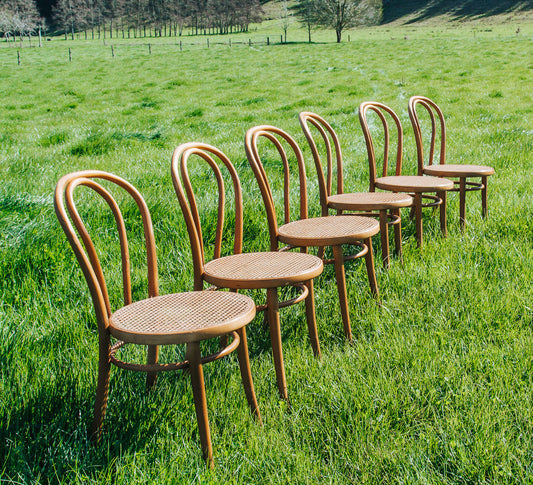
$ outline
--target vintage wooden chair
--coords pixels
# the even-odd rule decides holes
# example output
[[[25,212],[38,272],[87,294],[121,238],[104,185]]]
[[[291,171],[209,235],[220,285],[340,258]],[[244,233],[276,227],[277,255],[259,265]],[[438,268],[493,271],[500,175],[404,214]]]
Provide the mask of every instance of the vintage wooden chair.
[[[379,230],[379,223],[372,218],[350,215],[328,216],[308,218],[307,185],[304,159],[300,148],[291,136],[282,130],[273,126],[262,125],[251,128],[247,131],[245,139],[246,153],[259,185],[266,211],[270,240],[270,249],[274,251],[300,248],[304,252],[310,247],[316,246],[320,248],[331,245],[334,259],[324,260],[325,265],[334,263],[343,325],[346,338],[351,340],[352,336],[347,298],[344,265],[345,260],[365,257],[367,272],[371,291],[377,298],[378,288],[375,273],[371,239]],[[281,161],[284,179],[283,190],[283,224],[279,226],[273,195],[262,160],[259,154],[258,143],[260,139],[269,140],[274,146]],[[296,159],[299,187],[299,219],[291,221],[290,200],[290,162],[282,143],[290,148]],[[359,253],[344,258],[342,244],[348,244],[360,247]],[[279,243],[288,245],[280,249]]]
[[[236,170],[227,156],[215,147],[201,143],[186,143],[176,148],[172,157],[172,179],[188,230],[191,245],[194,267],[194,286],[197,291],[203,289],[205,282],[219,288],[228,288],[235,291],[242,289],[265,289],[267,294],[266,305],[257,306],[257,310],[266,312],[266,316],[269,326],[278,389],[281,397],[287,401],[288,395],[283,359],[279,309],[299,302],[305,299],[307,323],[312,347],[315,355],[320,357],[320,350],[315,317],[313,279],[323,271],[322,259],[312,255],[296,253],[262,252],[242,253],[243,229],[243,208],[241,184]],[[189,173],[189,164],[191,160],[207,163],[219,190],[215,197],[218,203],[217,212],[217,224],[214,242],[213,259],[207,262],[199,210]],[[226,202],[226,189],[220,167],[225,167],[229,173],[233,190],[235,219],[234,225],[224,233]],[[278,287],[293,286],[300,290],[300,295],[290,300],[278,302]],[[233,255],[222,256],[222,240],[233,241]]]
[[[427,97],[419,96],[411,96],[408,105],[408,109],[415,136],[417,148],[418,170],[419,175],[427,175],[441,177],[449,177],[460,180],[454,180],[455,188],[450,190],[459,192],[460,202],[460,226],[463,231],[465,227],[466,201],[466,191],[481,191],[482,209],[482,216],[487,217],[487,186],[488,176],[494,174],[494,168],[489,166],[465,164],[446,164],[446,127],[443,113],[436,103]],[[418,105],[422,107],[427,111],[431,124],[429,142],[424,143],[420,119],[417,110]],[[428,150],[427,163],[424,156],[424,145]],[[438,141],[439,161],[435,163]],[[467,180],[471,178],[479,178],[481,182]]]
[[[379,218],[381,239],[382,259],[384,267],[388,268],[390,264],[389,251],[389,237],[388,230],[389,226],[394,226],[396,252],[401,259],[401,221],[400,208],[412,206],[412,198],[407,194],[402,193],[372,192],[362,192],[344,193],[343,160],[339,138],[334,130],[326,120],[317,114],[309,112],[300,112],[299,117],[300,124],[310,147],[313,157],[318,177],[318,182],[322,212],[322,216],[329,216],[329,209],[337,210],[337,214],[341,214],[345,211],[355,212],[359,214]],[[312,131],[318,132],[317,139],[322,141],[325,152],[325,171],[319,151],[318,146]],[[336,170],[336,193],[332,193],[333,179]],[[335,168],[332,164],[335,159]]]
[[[446,221],[446,191],[453,189],[453,181],[443,178],[415,175],[402,175],[403,137],[403,129],[399,118],[391,108],[379,102],[362,102],[359,108],[359,117],[365,139],[368,156],[370,175],[370,191],[375,191],[376,188],[397,193],[410,193],[413,197],[413,206],[415,214],[415,223],[417,244],[420,249],[423,245],[422,207],[433,207],[440,206],[440,225],[442,233],[445,237],[447,232]],[[369,111],[376,113],[380,120],[383,128],[383,164],[381,177],[378,177],[377,160],[374,144],[368,120]],[[390,129],[387,118],[392,119],[395,126],[397,135],[396,146],[396,158],[394,175],[389,175],[389,151],[391,151]],[[423,203],[423,199],[428,199],[432,202]]]
[[[82,171],[63,176],[56,186],[54,203],[57,216],[85,276],[92,298],[97,320],[99,340],[99,371],[93,422],[89,432],[94,443],[100,440],[107,403],[111,363],[121,368],[147,373],[147,387],[152,387],[159,372],[188,368],[191,376],[195,407],[204,458],[213,466],[213,459],[202,367],[204,363],[219,359],[237,349],[242,378],[248,403],[254,416],[261,421],[250,370],[245,327],[255,316],[255,303],[246,296],[228,292],[196,291],[159,296],[156,250],[150,213],[142,196],[130,183],[114,175],[100,171]],[[124,306],[113,312],[108,289],[99,257],[87,228],[80,215],[74,197],[82,186],[92,190],[102,198],[109,207],[116,223],[120,247]],[[113,195],[121,187],[134,201],[140,213],[140,222],[144,232],[148,278],[148,298],[133,302],[132,292],[130,255],[126,227],[120,208]],[[119,359],[117,351],[128,344],[147,345],[147,364],[131,363]],[[178,363],[158,363],[159,345],[186,344],[185,360]],[[225,335],[231,336],[232,342],[214,354],[202,357],[200,353],[200,342]]]

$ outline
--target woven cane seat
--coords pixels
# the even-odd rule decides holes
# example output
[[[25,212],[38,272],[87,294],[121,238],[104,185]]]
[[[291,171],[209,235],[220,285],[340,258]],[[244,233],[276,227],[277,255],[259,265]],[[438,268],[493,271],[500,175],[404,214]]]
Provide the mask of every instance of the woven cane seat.
[[[366,193],[349,193],[337,194],[329,196],[327,200],[328,206],[334,209],[355,210],[363,211],[384,210],[395,209],[403,207],[407,207],[412,205],[412,199],[408,194],[398,193],[368,192]]]
[[[323,269],[323,264],[321,259],[315,256],[303,253],[289,252],[254,252],[227,256],[210,261],[204,266],[204,279],[211,284],[235,289],[244,288],[250,289],[259,288],[273,288],[307,281],[319,275]]]
[[[481,177],[493,175],[495,171],[491,166],[473,165],[451,164],[440,164],[436,165],[429,165],[424,167],[424,173],[428,175],[440,177]]]
[[[109,329],[111,334],[118,339],[139,344],[154,345],[183,343],[208,339],[229,333],[246,325],[255,316],[255,304],[249,297],[236,293],[217,291],[198,291],[193,292],[170,294],[139,301],[121,308],[111,315],[109,322]]]
[[[385,177],[377,178],[375,182],[375,186],[380,189],[398,192],[411,192],[416,193],[445,191],[453,189],[453,181],[444,178],[427,176],[389,176]]]
[[[298,220],[279,227],[278,231],[279,235],[278,237],[281,242],[297,246],[301,245],[310,246],[319,246],[349,244],[372,236],[379,232],[379,224],[375,219],[361,216],[343,215],[338,216],[329,216]]]

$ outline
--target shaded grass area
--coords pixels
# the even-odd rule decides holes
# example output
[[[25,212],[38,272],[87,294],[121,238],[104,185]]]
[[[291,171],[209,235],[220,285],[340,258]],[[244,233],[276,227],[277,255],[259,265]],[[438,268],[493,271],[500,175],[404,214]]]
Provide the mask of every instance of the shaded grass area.
[[[0,292],[0,478],[10,483],[523,483],[533,480],[532,412],[533,210],[531,205],[533,134],[531,28],[525,25],[520,36],[505,26],[475,37],[467,30],[421,29],[405,38],[401,30],[379,28],[352,34],[352,43],[183,50],[161,45],[149,56],[103,57],[101,45],[82,44],[84,58],[68,64],[60,43],[28,51],[20,68],[12,63],[13,49],[0,49],[3,72],[0,112]],[[296,117],[300,110],[316,111],[330,121],[339,134],[346,160],[346,189],[367,189],[366,153],[357,118],[358,104],[366,99],[384,101],[400,114],[406,133],[405,168],[414,174],[414,144],[407,114],[407,100],[412,93],[430,96],[444,109],[449,131],[448,162],[493,165],[497,172],[489,181],[489,219],[481,220],[479,194],[469,194],[465,234],[458,230],[458,200],[449,196],[449,238],[440,238],[437,219],[430,211],[424,216],[425,246],[422,252],[415,249],[413,224],[404,213],[404,265],[395,259],[388,273],[378,268],[381,305],[371,298],[362,264],[355,263],[347,269],[354,343],[344,343],[332,268],[328,268],[315,282],[318,328],[324,355],[320,362],[311,357],[302,305],[282,310],[283,336],[291,410],[278,400],[268,334],[259,317],[248,328],[253,374],[265,427],[255,425],[247,410],[235,358],[206,366],[206,384],[216,463],[215,471],[208,471],[202,463],[188,375],[162,374],[155,392],[146,395],[142,376],[114,369],[103,443],[98,449],[90,447],[85,430],[92,416],[97,360],[96,327],[88,291],[52,210],[52,192],[61,174],[89,168],[109,170],[132,181],[146,198],[155,224],[162,293],[191,289],[192,279],[187,234],[171,184],[170,155],[176,144],[197,139],[224,149],[238,168],[245,194],[245,249],[266,250],[268,240],[259,191],[243,152],[245,129],[261,122],[277,125],[297,137],[307,158],[313,214],[319,214],[314,168]],[[90,210],[96,235],[112,256],[113,235],[107,232],[110,216],[95,208]],[[193,174],[206,193],[202,206],[207,222],[215,219],[209,179],[199,170]],[[135,296],[144,297],[142,269],[135,272]],[[181,352],[164,348],[164,359],[179,358]],[[118,289],[112,288],[112,298],[118,303]]]
[[[422,0],[389,0],[384,2],[383,15],[383,19],[384,23],[400,20],[404,17],[412,16],[408,23],[418,22],[428,20],[438,16],[449,15],[455,20],[468,20],[474,18],[485,18],[493,16],[525,11],[533,9],[533,2],[530,0],[484,0],[480,1],[466,0],[438,0],[430,2]]]

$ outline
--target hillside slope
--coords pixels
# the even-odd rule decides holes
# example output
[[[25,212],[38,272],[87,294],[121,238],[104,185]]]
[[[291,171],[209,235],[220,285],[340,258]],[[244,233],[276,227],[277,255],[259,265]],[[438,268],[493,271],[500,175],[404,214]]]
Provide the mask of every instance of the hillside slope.
[[[388,23],[396,21],[403,18],[409,23],[424,21],[442,15],[447,15],[456,20],[464,20],[521,12],[529,10],[533,10],[533,0],[418,0],[384,0],[383,17],[383,23]]]

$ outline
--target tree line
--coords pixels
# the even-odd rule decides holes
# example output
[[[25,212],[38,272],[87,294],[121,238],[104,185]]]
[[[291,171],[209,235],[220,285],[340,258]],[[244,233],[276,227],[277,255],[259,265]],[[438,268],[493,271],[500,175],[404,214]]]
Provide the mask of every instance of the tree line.
[[[53,29],[73,39],[75,34],[81,34],[88,38],[124,38],[153,36],[180,36],[185,32],[190,35],[207,34],[228,34],[248,31],[250,24],[260,22],[264,16],[259,0],[55,0],[50,21]],[[359,25],[379,23],[382,13],[382,0],[298,0],[288,8],[286,0],[277,0],[281,6],[282,27],[286,32],[289,16],[295,16],[308,30],[310,43],[312,28],[333,28],[340,43],[343,30]],[[0,33],[8,40],[31,35],[45,28],[47,24],[39,12],[35,0],[0,0]]]

